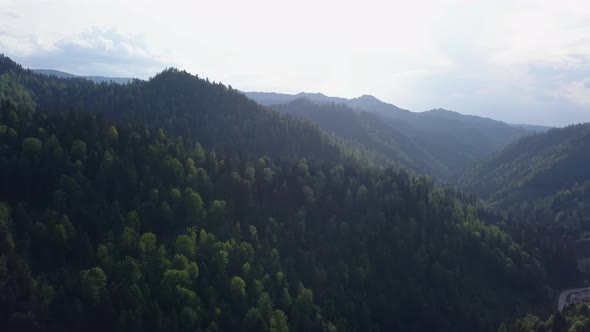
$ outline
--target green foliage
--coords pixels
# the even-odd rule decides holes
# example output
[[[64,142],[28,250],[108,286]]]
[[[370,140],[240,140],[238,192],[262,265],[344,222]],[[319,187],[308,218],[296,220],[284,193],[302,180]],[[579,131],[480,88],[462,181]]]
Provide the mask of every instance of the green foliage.
[[[116,127],[112,126],[111,126],[108,131],[108,138],[111,143],[114,143],[118,141],[119,135],[117,130]]]
[[[190,287],[190,276],[187,270],[181,270],[169,269],[164,272],[162,281],[161,282],[164,289],[172,290],[176,289],[176,286],[186,287]]]
[[[535,201],[555,194],[562,190],[590,180],[590,174],[586,171],[590,165],[590,158],[587,153],[587,148],[590,138],[590,124],[581,124],[560,128],[552,129],[547,132],[527,137],[511,145],[503,151],[480,163],[466,172],[460,179],[462,186],[474,192],[498,206],[512,208],[524,201]]]
[[[187,225],[192,225],[197,220],[201,218],[203,210],[203,202],[200,195],[192,190],[191,188],[187,188],[183,193],[184,203],[186,207],[186,215]]]
[[[264,329],[263,320],[261,316],[260,311],[256,308],[250,308],[246,314],[246,315],[244,319],[244,326],[246,331],[253,331],[251,332],[259,331],[263,331]]]
[[[186,72],[171,68],[164,71],[147,81],[136,80],[128,84],[99,84],[83,79],[67,79],[35,74],[22,68],[2,55],[3,66],[0,70],[0,105],[7,103],[13,109],[30,111],[37,110],[45,113],[72,112],[99,113],[109,118],[139,121],[149,126],[163,129],[153,134],[160,140],[179,135],[191,139],[195,154],[194,160],[200,164],[206,160],[210,167],[216,164],[211,151],[205,154],[203,148],[212,147],[227,147],[257,156],[262,155],[277,157],[314,157],[326,160],[343,157],[345,153],[339,143],[331,139],[318,128],[305,121],[280,115],[257,104],[240,93],[221,84],[212,84]],[[119,135],[115,127],[102,128],[107,134],[109,144],[117,144]],[[216,169],[212,168],[208,171],[213,175]]]
[[[289,331],[288,324],[288,319],[284,312],[280,310],[275,310],[272,315],[271,319],[270,320],[270,331],[273,332],[287,332]]]
[[[157,244],[156,235],[152,233],[145,233],[140,237],[139,244],[139,251],[142,257],[146,258],[155,253],[157,248]]]
[[[246,294],[245,287],[245,283],[243,279],[238,276],[234,276],[231,280],[230,282],[230,286],[231,292],[234,297],[239,298],[244,297]]]
[[[257,330],[370,331],[494,330],[502,320],[542,308],[550,301],[542,267],[504,232],[481,221],[476,203],[451,189],[436,187],[429,178],[416,177],[395,168],[372,168],[340,155],[344,152],[314,126],[264,110],[235,91],[175,70],[166,71],[148,82],[136,82],[126,86],[97,85],[80,80],[67,81],[35,76],[17,67],[6,71],[0,60],[0,72],[13,71],[22,84],[35,93],[39,105],[35,114],[0,105],[0,128],[15,128],[15,135],[0,141],[0,210],[0,325],[14,331],[24,321],[43,330],[88,330],[234,331],[249,328]]]
[[[576,306],[571,306],[567,307],[561,312],[557,312],[552,315],[545,321],[536,316],[530,314],[523,318],[518,319],[512,322],[502,324],[499,329],[499,332],[528,332],[532,331],[539,332],[562,332],[583,332],[590,331],[590,309],[586,303],[583,303]]]
[[[84,298],[92,304],[97,305],[101,300],[101,298],[106,289],[107,277],[104,271],[99,267],[95,267],[90,269],[81,271],[80,274],[80,282],[81,292]]]
[[[362,110],[349,107],[339,101],[337,103],[314,101],[304,98],[299,98],[288,103],[276,105],[271,105],[273,109],[312,121],[329,133],[338,137],[346,142],[348,149],[366,151],[366,155],[377,164],[395,164],[417,172],[447,179],[463,170],[474,162],[495,152],[528,133],[524,130],[495,120],[463,115],[445,110],[435,110],[419,113],[398,109],[395,106],[384,104],[393,108],[380,112],[376,110],[379,106],[360,107]]]
[[[565,288],[578,287],[588,280],[587,260],[590,255],[587,244],[590,233],[590,157],[587,150],[590,145],[590,124],[582,124],[556,129],[552,129],[547,132],[527,137],[513,144],[500,153],[482,162],[471,169],[460,178],[460,182],[463,187],[481,196],[493,207],[501,211],[506,219],[500,222],[501,227],[510,232],[523,248],[531,254],[545,266],[552,286],[556,288]]]
[[[196,235],[193,231],[188,235],[179,235],[176,240],[176,251],[180,254],[190,259],[194,259],[196,254]]]
[[[4,104],[6,105],[13,104],[9,107],[29,112],[34,111],[37,106],[33,96],[33,93],[28,89],[14,80],[11,74],[7,73],[0,74],[0,104]],[[11,122],[15,122],[14,118]]]
[[[29,137],[25,139],[24,139],[22,144],[23,154],[33,157],[37,156],[41,151],[43,145],[42,141],[34,137]]]
[[[86,143],[80,140],[77,140],[73,141],[70,153],[75,160],[79,160],[84,161],[87,159],[87,152]]]

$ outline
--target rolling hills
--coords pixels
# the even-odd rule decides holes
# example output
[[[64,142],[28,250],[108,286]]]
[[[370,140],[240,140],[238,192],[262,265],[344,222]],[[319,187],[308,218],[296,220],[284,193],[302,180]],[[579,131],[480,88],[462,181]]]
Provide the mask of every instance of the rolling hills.
[[[36,107],[39,111],[48,113],[65,112],[78,112],[95,113],[111,119],[136,121],[151,126],[161,128],[173,135],[189,137],[207,147],[227,149],[255,156],[312,158],[323,159],[353,158],[369,160],[358,156],[364,156],[364,152],[352,149],[343,150],[341,143],[326,135],[316,126],[306,121],[279,114],[257,104],[234,89],[175,69],[166,70],[147,81],[137,80],[125,85],[101,83],[79,78],[62,78],[37,74],[23,68],[5,56],[0,61],[0,75],[13,86],[13,90],[30,97],[26,100],[29,109]]]
[[[246,95],[265,104],[288,100],[292,101],[269,106],[279,112],[291,114],[310,120],[329,132],[341,137],[359,142],[365,147],[380,154],[384,160],[390,160],[421,173],[432,175],[440,179],[447,180],[460,173],[477,160],[485,158],[514,141],[532,133],[520,127],[515,127],[499,121],[473,116],[469,116],[441,109],[418,113],[400,109],[392,105],[384,103],[373,97],[367,96],[353,99],[333,98],[315,94],[297,94],[303,98],[293,99],[274,94],[247,93]]]
[[[8,330],[251,331],[435,331],[462,330],[495,331],[502,321],[553,307],[544,267],[503,230],[480,219],[481,208],[476,201],[451,188],[437,186],[430,178],[417,176],[396,167],[374,167],[362,162],[347,146],[308,121],[281,114],[256,104],[234,89],[171,68],[148,81],[120,85],[43,76],[27,71],[5,58],[0,58],[1,93],[0,114],[0,290],[0,325]]]
[[[235,89],[205,80],[172,68],[147,81],[137,80],[125,85],[96,84],[74,77],[66,79],[55,76],[39,76],[10,63],[0,73],[14,72],[25,91],[30,91],[42,111],[51,112],[73,111],[98,112],[106,116],[138,121],[159,126],[176,135],[187,135],[207,146],[235,149],[257,156],[283,157],[296,155],[305,158],[333,158],[339,155],[383,166],[391,163],[424,174],[428,174],[447,181],[477,160],[486,157],[530,131],[497,121],[441,110],[416,113],[401,109],[370,96],[348,99],[327,97],[320,94],[308,94],[303,96],[324,102],[335,102],[348,105],[338,117],[338,122],[353,121],[347,127],[357,127],[355,136],[330,129],[330,119],[324,115],[313,118],[310,111],[302,111],[303,103],[292,103],[272,106],[282,113],[296,116],[280,116],[250,101]],[[247,94],[250,98],[256,97],[263,102],[292,100],[292,96],[276,94]],[[311,121],[334,136],[328,135],[300,118]],[[327,111],[309,102],[306,106],[320,112]],[[344,116],[353,110],[356,115]],[[292,140],[295,135],[300,141]]]

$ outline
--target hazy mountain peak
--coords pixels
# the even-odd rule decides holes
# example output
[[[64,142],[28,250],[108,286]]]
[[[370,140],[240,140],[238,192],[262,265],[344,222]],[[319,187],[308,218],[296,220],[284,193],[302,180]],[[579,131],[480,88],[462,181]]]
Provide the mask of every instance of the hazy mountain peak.
[[[90,80],[99,83],[105,82],[108,83],[126,84],[132,82],[134,78],[126,77],[116,77],[94,76],[83,76],[52,69],[31,69],[32,72],[48,76],[54,76],[60,78],[81,78]]]
[[[296,94],[295,97],[306,97],[310,98],[314,97],[323,98],[327,98],[327,96],[322,93],[314,93],[300,92]]]
[[[355,99],[365,101],[370,101],[381,102],[381,100],[372,95],[364,94],[363,95]]]
[[[442,108],[435,108],[437,109],[432,109],[426,112],[444,112],[457,113],[459,113],[451,110],[449,110]]]
[[[458,112],[442,108],[435,108],[437,109],[433,109],[426,111],[422,112],[423,115],[445,116],[450,117],[455,117],[484,118],[482,117],[472,115],[462,114]],[[496,121],[498,120],[493,120]]]

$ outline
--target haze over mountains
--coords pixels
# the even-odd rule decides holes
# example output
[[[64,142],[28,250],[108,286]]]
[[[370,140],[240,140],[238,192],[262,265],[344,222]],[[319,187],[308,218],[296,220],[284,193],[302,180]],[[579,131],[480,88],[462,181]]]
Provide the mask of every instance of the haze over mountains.
[[[32,69],[33,72],[49,76],[54,76],[60,78],[82,78],[90,80],[95,82],[100,83],[104,82],[109,83],[126,84],[131,82],[134,78],[118,77],[92,76],[83,76],[72,74],[65,72],[52,69]]]
[[[244,94],[232,88],[177,69],[166,69],[147,81],[133,80],[127,84],[98,83],[84,78],[41,74],[23,68],[8,57],[0,56],[0,292],[0,327],[6,330],[253,331],[534,331],[566,330],[590,320],[590,307],[570,307],[546,320],[553,311],[560,290],[579,287],[590,279],[589,215],[590,193],[589,124],[556,129],[509,125],[499,121],[438,109],[416,114],[367,96],[348,100],[317,95]]]
[[[351,99],[328,97],[322,94],[312,94],[302,93],[295,95],[253,92],[244,94],[256,101],[284,113],[288,113],[308,119],[316,123],[325,130],[338,136],[359,141],[368,149],[378,151],[385,160],[395,161],[406,167],[445,179],[460,172],[466,167],[475,161],[488,156],[524,136],[548,128],[539,126],[513,126],[499,121],[475,116],[463,115],[455,112],[439,109],[417,113],[402,109],[367,95]]]
[[[350,99],[346,98],[334,97],[327,96],[321,93],[307,93],[303,92],[296,94],[289,94],[270,92],[245,92],[245,95],[263,105],[269,106],[287,103],[296,99],[302,98],[306,98],[313,101],[328,103],[344,104],[352,108],[372,112],[378,113],[384,116],[397,119],[408,120],[426,112],[412,112],[408,110],[400,108],[392,104],[384,102],[371,95],[363,95],[359,97]],[[535,132],[549,129],[551,127],[526,124],[514,124],[511,126],[521,127]],[[442,109],[434,109],[428,112],[445,113],[450,117],[454,116],[459,119],[462,114],[455,112]],[[492,119],[477,116],[465,115],[464,121],[477,121],[478,118],[483,121]]]
[[[320,93],[302,93],[295,95],[272,93],[248,92],[244,94],[262,105],[268,106],[283,113],[289,113],[312,121],[328,132],[346,140],[350,144],[356,145],[354,149],[366,151],[372,156],[367,159],[379,165],[393,163],[424,174],[429,174],[445,181],[456,175],[472,163],[501,149],[517,139],[533,132],[549,129],[547,127],[522,125],[509,125],[500,121],[475,116],[463,115],[455,112],[439,109],[423,112],[412,112],[384,102],[372,96],[366,95],[351,99],[326,96]],[[129,78],[114,78],[94,76],[84,77],[53,70],[36,70],[32,72],[64,78],[83,78],[98,82],[111,82],[123,84],[131,82]],[[301,97],[317,103],[329,103],[335,105],[323,107],[302,101],[297,102]]]

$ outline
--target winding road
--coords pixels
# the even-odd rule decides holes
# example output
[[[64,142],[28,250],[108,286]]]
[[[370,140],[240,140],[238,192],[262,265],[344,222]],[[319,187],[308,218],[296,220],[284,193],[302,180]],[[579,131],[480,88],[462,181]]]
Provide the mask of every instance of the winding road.
[[[590,291],[590,287],[586,287],[584,288],[572,289],[564,291],[559,295],[558,304],[558,310],[560,310],[560,311],[566,306],[568,298],[571,294],[578,293],[586,291]]]

